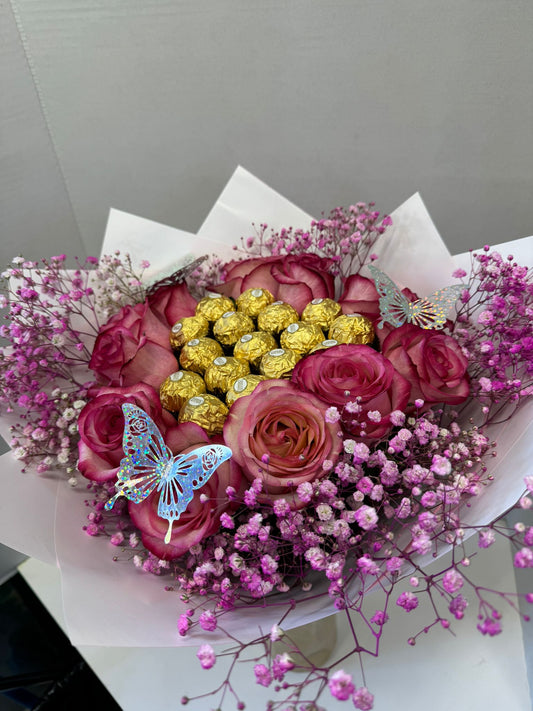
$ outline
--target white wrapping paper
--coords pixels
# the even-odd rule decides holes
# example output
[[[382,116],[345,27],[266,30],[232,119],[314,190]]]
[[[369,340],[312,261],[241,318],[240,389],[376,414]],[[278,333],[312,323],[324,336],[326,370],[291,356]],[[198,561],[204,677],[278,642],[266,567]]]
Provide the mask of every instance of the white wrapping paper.
[[[55,531],[58,564],[61,568],[65,617],[73,644],[151,647],[198,645],[201,636],[180,638],[175,627],[178,616],[185,608],[176,593],[165,592],[163,579],[139,571],[130,564],[111,560],[117,550],[105,540],[88,538],[81,530],[87,512],[83,484],[74,490],[62,481],[57,491]],[[196,236],[115,210],[111,211],[102,252],[110,254],[117,249],[131,253],[134,263],[148,258],[152,266],[147,276],[151,279],[160,278],[191,256],[214,251],[224,259],[235,257],[230,245],[253,233],[252,223],[266,222],[272,228],[284,226],[304,227],[309,225],[310,217],[243,169],[238,168]],[[400,284],[406,284],[424,295],[452,282],[453,261],[438,234],[419,196],[415,195],[392,214],[394,227],[379,249],[379,266]],[[516,502],[523,490],[523,477],[529,473],[533,452],[532,422],[533,406],[532,402],[508,425],[497,430],[499,456],[491,464],[498,479],[470,508],[471,523],[487,522],[496,518]],[[4,526],[4,515],[0,520],[0,541],[46,561],[53,555],[53,546],[40,540],[44,531],[50,531],[53,518],[53,494],[40,500],[40,490],[27,485],[29,480],[40,479],[36,485],[42,488],[43,480],[31,474],[20,477],[11,453],[2,456],[3,472],[9,482],[8,510],[15,511],[26,501],[31,508],[31,516],[23,520],[14,514]],[[224,617],[224,627],[243,640],[257,636],[259,624],[264,631],[277,621],[282,606],[236,612]],[[332,613],[326,597],[301,604],[289,618],[292,627],[304,624]],[[516,242],[523,250],[522,263],[531,263],[533,240]],[[217,633],[208,633],[206,641],[217,642]]]

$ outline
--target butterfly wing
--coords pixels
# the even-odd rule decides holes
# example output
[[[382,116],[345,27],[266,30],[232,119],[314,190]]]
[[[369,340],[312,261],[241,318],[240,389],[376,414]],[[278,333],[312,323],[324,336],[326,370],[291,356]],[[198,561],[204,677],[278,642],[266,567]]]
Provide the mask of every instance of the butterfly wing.
[[[162,478],[157,489],[161,491],[158,507],[158,516],[169,520],[169,527],[165,539],[165,543],[169,543],[171,535],[173,521],[178,519],[185,510],[193,497],[193,490],[198,489],[205,484],[218,467],[232,456],[232,451],[227,447],[217,444],[198,448],[189,453],[176,457],[172,466]]]
[[[173,465],[173,456],[164,442],[162,435],[153,421],[142,409],[130,404],[123,404],[122,409],[124,414],[125,424],[123,439],[123,447],[125,456],[121,461],[117,476],[118,480],[115,486],[116,494],[104,505],[107,510],[111,509],[118,497],[123,495],[135,503],[142,501],[152,492],[163,477]]]
[[[395,283],[383,272],[374,266],[369,264],[368,268],[372,275],[375,283],[376,288],[380,297],[379,302],[381,317],[382,317],[378,327],[382,328],[385,321],[396,327],[400,326],[404,323],[409,320],[409,314],[410,302],[401,292]]]
[[[446,322],[448,312],[453,305],[458,299],[464,288],[462,285],[452,285],[436,292],[428,297],[419,300],[410,304],[410,316],[409,321],[424,329],[442,329]]]

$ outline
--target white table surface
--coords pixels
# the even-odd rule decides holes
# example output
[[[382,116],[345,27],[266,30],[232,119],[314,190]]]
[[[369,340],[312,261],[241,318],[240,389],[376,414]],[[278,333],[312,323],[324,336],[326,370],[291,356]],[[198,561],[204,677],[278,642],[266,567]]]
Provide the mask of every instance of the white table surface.
[[[366,684],[375,695],[375,711],[425,711],[429,708],[433,711],[490,711],[495,708],[510,711],[531,711],[531,701],[521,624],[518,616],[509,609],[503,609],[504,632],[493,638],[483,637],[476,629],[476,611],[472,604],[464,621],[454,625],[457,638],[438,628],[419,639],[415,647],[408,646],[406,640],[412,634],[415,621],[412,616],[393,606],[379,659],[365,660]],[[144,711],[148,708],[164,711],[181,708],[181,695],[204,692],[216,686],[224,677],[225,663],[218,661],[213,669],[203,672],[195,656],[196,648],[139,648],[79,647],[79,651],[125,711]],[[62,610],[60,573],[57,568],[30,558],[19,567],[21,573],[59,624],[65,629]],[[476,580],[488,586],[510,591],[516,590],[511,554],[506,543],[500,540],[476,562]],[[275,695],[272,689],[264,689],[254,684],[251,669],[246,665],[239,673],[236,685],[249,709],[263,709],[267,700]],[[329,711],[352,708],[352,704],[336,702],[327,691],[321,700],[322,706]],[[217,707],[217,697],[189,704],[186,708],[201,711]],[[348,648],[344,632],[346,628],[338,615],[338,652]],[[343,665],[361,684],[357,662],[351,660]],[[234,710],[236,703],[229,698],[222,708]],[[426,620],[419,623],[420,628],[433,619],[429,610]]]

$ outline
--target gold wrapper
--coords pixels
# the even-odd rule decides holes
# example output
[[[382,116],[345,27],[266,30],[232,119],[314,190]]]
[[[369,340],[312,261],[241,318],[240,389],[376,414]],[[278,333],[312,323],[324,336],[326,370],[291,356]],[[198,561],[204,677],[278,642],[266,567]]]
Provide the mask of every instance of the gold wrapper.
[[[170,344],[173,349],[177,350],[184,346],[187,342],[195,338],[201,338],[207,336],[209,328],[209,323],[206,318],[200,315],[189,317],[185,317],[176,322],[172,327],[170,333]]]
[[[276,301],[262,310],[258,315],[257,320],[258,329],[272,334],[277,335],[287,328],[292,323],[298,321],[299,315],[297,311],[290,305],[281,301]]]
[[[233,300],[229,297],[224,296],[216,293],[210,293],[198,302],[196,309],[196,315],[200,315],[207,319],[210,322],[214,322],[226,312],[232,310],[235,306]]]
[[[171,412],[178,412],[183,405],[189,398],[206,392],[206,386],[204,380],[198,373],[190,371],[180,370],[167,377],[160,387],[160,399],[162,407]]]
[[[256,318],[261,310],[273,303],[274,299],[273,295],[267,289],[252,288],[243,292],[236,300],[237,310],[253,318]]]
[[[184,370],[188,370],[203,374],[207,368],[216,357],[223,355],[223,351],[221,346],[218,342],[210,338],[205,337],[189,340],[182,349],[179,358],[179,363]]]
[[[213,327],[213,335],[223,346],[232,346],[244,335],[253,331],[255,327],[251,318],[243,313],[232,311],[227,311],[216,321]]]
[[[324,340],[324,334],[322,330],[318,325],[300,322],[296,322],[291,324],[284,330],[280,336],[280,344],[282,348],[286,348],[292,350],[301,355],[305,354]]]
[[[222,433],[224,424],[228,413],[228,409],[222,401],[213,395],[207,394],[195,396],[186,401],[180,410],[178,418],[178,423],[191,422],[196,423],[205,430],[210,435]]]
[[[371,344],[374,339],[374,330],[371,322],[368,318],[356,313],[339,316],[333,323],[328,334],[330,339],[334,339],[343,344]]]
[[[268,379],[264,376],[260,375],[254,375],[250,374],[242,377],[233,382],[233,383],[226,395],[226,402],[229,408],[238,398],[251,394],[255,388],[259,383]]]
[[[307,323],[315,324],[325,331],[327,331],[333,322],[342,312],[342,308],[338,303],[331,299],[327,298],[318,298],[311,301],[305,308],[301,317],[301,321]]]
[[[249,375],[249,367],[248,363],[233,357],[219,356],[213,360],[207,369],[204,376],[207,389],[217,395],[224,396],[234,381],[243,376]]]
[[[272,350],[263,356],[261,360],[259,369],[261,374],[270,379],[289,378],[295,365],[300,359],[300,355],[291,350],[282,348]]]
[[[269,333],[261,331],[257,331],[242,336],[237,342],[234,347],[234,357],[249,363],[250,367],[257,369],[263,355],[269,351],[275,349],[277,345],[276,341],[273,336]]]
[[[338,340],[332,339],[326,339],[319,344],[310,351],[309,354],[312,354],[319,351],[326,350],[339,344]]]

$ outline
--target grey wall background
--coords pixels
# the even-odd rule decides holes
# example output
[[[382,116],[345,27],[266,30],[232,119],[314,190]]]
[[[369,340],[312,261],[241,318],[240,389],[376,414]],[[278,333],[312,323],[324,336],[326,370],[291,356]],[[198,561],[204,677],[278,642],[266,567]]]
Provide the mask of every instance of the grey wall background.
[[[6,0],[0,3],[2,19],[1,256],[3,262],[21,251],[29,258],[62,251],[72,254],[98,253],[110,205],[194,232],[238,162],[312,214],[358,200],[375,200],[382,211],[389,211],[419,189],[444,239],[454,252],[533,233],[533,92],[531,74],[533,63],[533,3],[529,0],[271,0]]]

